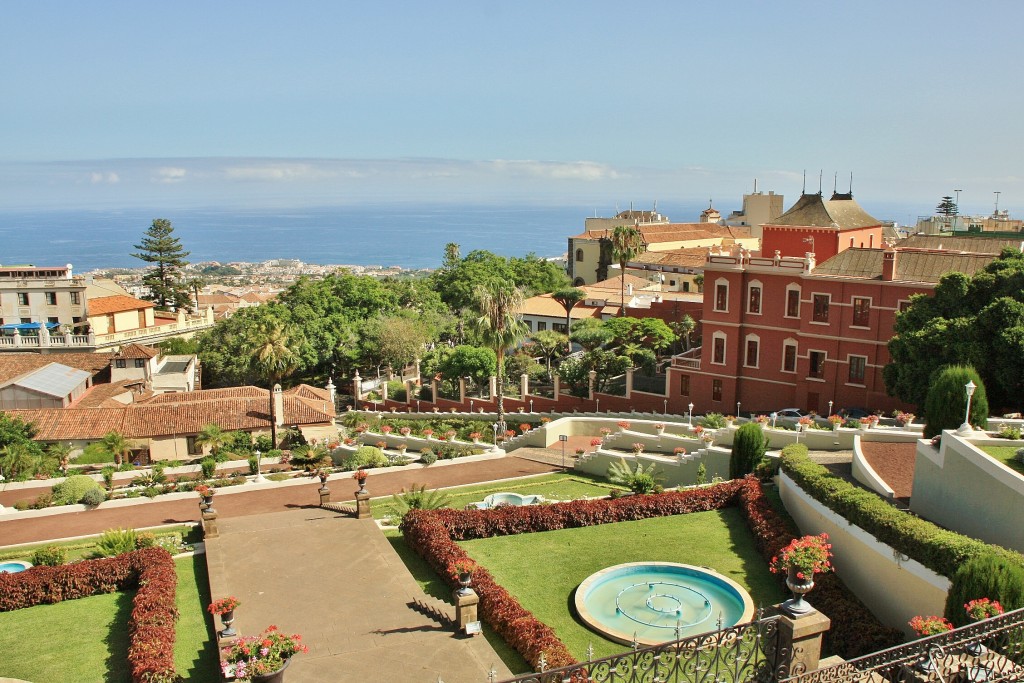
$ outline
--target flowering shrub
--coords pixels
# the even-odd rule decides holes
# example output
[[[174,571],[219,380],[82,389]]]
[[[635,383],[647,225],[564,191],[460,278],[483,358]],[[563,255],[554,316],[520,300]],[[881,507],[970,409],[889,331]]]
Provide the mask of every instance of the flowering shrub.
[[[240,680],[246,680],[255,675],[266,675],[280,670],[285,664],[287,659],[295,654],[308,652],[308,648],[301,643],[300,634],[286,635],[279,630],[277,626],[270,625],[260,635],[240,638],[222,650],[222,668],[225,678],[231,675]]]
[[[407,426],[404,426],[399,429],[400,433],[404,436],[408,436],[411,432],[411,428]]]
[[[830,551],[832,546],[828,541],[828,535],[824,533],[817,536],[806,536],[794,540],[776,556],[772,558],[770,570],[774,573],[787,573],[792,569],[796,571],[796,577],[800,579],[812,580],[814,574],[833,571],[833,567],[829,560],[832,555]]]
[[[177,681],[173,658],[177,612],[175,605],[177,577],[173,560],[166,550],[154,547],[135,551],[115,557],[84,561],[53,567],[34,567],[16,574],[0,573],[0,611],[8,611],[137,587],[128,623],[129,640],[128,659],[131,683]]]
[[[597,447],[601,445],[602,445],[603,441],[601,438],[592,438],[590,442],[591,447]]]
[[[911,628],[920,636],[928,636],[940,634],[949,631],[953,630],[953,625],[946,618],[935,616],[915,616],[908,622]]]
[[[687,451],[685,447],[675,447],[673,450],[674,455],[679,456],[684,455],[688,452]]]
[[[392,432],[393,431],[393,427],[389,425],[382,425],[380,429],[381,433],[385,434],[386,435]]]
[[[977,621],[997,616],[1003,614],[1005,610],[999,602],[985,598],[971,600],[963,606],[967,614],[971,619]]]
[[[610,435],[612,431],[610,428],[604,427],[599,429],[599,433],[604,436],[606,436]]]
[[[221,615],[234,610],[238,607],[240,603],[238,599],[232,596],[227,597],[216,600],[208,606],[208,611],[212,614]]]
[[[626,421],[620,421],[616,424],[622,429],[625,430],[630,428],[630,422]]]
[[[632,449],[635,454],[639,454],[643,453],[645,447],[643,443],[637,442],[632,444]]]
[[[524,423],[526,422],[519,424],[519,428],[521,432],[525,434],[526,432],[530,431],[532,427],[530,423]]]

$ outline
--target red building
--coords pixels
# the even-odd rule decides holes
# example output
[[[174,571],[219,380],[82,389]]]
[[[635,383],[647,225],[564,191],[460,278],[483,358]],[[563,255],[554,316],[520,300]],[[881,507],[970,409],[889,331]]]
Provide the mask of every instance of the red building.
[[[863,210],[850,194],[834,193],[829,200],[824,200],[820,193],[802,195],[794,205],[777,219],[764,225],[761,247],[761,254],[801,257],[806,253],[814,253],[818,262],[824,262],[845,249],[856,247],[883,247],[881,222]]]
[[[743,404],[739,412],[768,412],[789,406],[825,413],[845,407],[889,410],[910,408],[886,393],[881,370],[889,361],[887,346],[897,312],[904,308],[913,294],[931,292],[943,274],[956,270],[969,276],[984,268],[1002,248],[1001,240],[980,239],[955,251],[932,248],[851,248],[847,240],[852,234],[873,234],[869,228],[831,231],[829,247],[839,252],[818,266],[812,253],[799,258],[783,256],[759,257],[744,251],[733,255],[710,255],[705,266],[702,348],[693,353],[674,359],[669,388],[676,404],[694,403],[696,412],[735,413],[737,402]],[[802,241],[801,232],[793,230],[794,238]],[[803,236],[823,234],[806,231]]]

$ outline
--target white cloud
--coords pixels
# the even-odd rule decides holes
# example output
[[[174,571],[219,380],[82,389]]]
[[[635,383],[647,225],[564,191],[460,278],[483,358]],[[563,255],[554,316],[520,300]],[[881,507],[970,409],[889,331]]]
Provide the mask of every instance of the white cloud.
[[[114,172],[104,172],[94,171],[89,174],[89,179],[92,184],[115,184],[119,182],[120,178],[118,174]]]
[[[155,181],[161,183],[176,183],[184,181],[188,173],[187,169],[179,167],[162,167],[155,170]]]
[[[239,181],[277,181],[318,180],[338,175],[321,164],[314,165],[309,163],[291,163],[284,162],[245,166],[232,166],[224,169],[224,175],[228,180]],[[362,175],[354,171],[347,171],[344,175],[351,177],[362,177]]]
[[[575,180],[594,181],[619,179],[622,175],[611,167],[606,165],[587,161],[565,162],[546,162],[530,160],[494,160],[488,164],[499,173],[509,173],[515,175],[525,175],[558,180]]]

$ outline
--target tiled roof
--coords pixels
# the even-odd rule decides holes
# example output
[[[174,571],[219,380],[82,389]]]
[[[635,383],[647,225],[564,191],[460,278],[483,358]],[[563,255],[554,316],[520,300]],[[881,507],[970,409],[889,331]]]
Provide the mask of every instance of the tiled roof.
[[[149,359],[159,355],[160,350],[154,347],[133,343],[123,346],[115,356],[116,358],[131,359]]]
[[[825,200],[820,193],[808,194],[804,193],[790,209],[777,218],[765,224],[769,225],[810,227],[831,227],[841,230],[878,226],[881,222],[867,213],[849,194],[834,194],[831,199]]]
[[[694,247],[654,252],[649,251],[642,254],[629,263],[632,264],[645,264],[666,267],[677,267],[702,268],[706,262],[708,251],[707,247]]]
[[[72,404],[71,408],[117,408],[122,407],[131,401],[122,402],[115,399],[116,396],[121,396],[130,392],[138,392],[142,384],[142,380],[136,379],[126,379],[111,383],[95,384],[81,397]],[[134,393],[133,399],[138,400],[149,396],[152,392]]]
[[[128,296],[115,295],[96,298],[87,300],[87,305],[88,315],[100,315],[121,312],[155,307],[152,302],[145,301]]]
[[[190,392],[168,393],[156,395],[147,400],[146,403],[182,403],[225,399],[252,398],[262,397],[264,401],[268,400],[268,390],[253,386],[241,386],[217,389],[199,390]]]
[[[645,242],[649,245],[667,242],[679,242],[725,238],[742,239],[751,237],[750,229],[746,227],[723,226],[712,223],[666,223],[664,224],[641,224],[636,226],[641,233]],[[587,231],[573,237],[583,239],[597,239],[610,236],[611,230],[601,230]]]
[[[531,297],[525,301],[519,311],[522,315],[528,315],[558,318],[564,321],[565,317],[565,309],[548,294]],[[580,302],[573,307],[570,314],[572,320],[587,318],[599,317],[599,308],[589,307]]]
[[[959,237],[936,235],[914,235],[899,241],[896,245],[901,248],[909,248],[952,251],[998,255],[1005,248],[1011,248],[1020,251],[1024,251],[1024,238]]]
[[[0,383],[25,373],[45,366],[53,362],[87,371],[94,376],[101,374],[108,374],[112,353],[64,353],[46,354],[23,352],[0,353]]]
[[[901,250],[897,248],[894,281],[935,284],[945,273],[960,272],[970,276],[980,271],[994,259],[995,255],[936,251]],[[881,279],[884,249],[852,248],[843,251],[813,269],[813,275],[873,279]]]
[[[125,408],[66,408],[60,409],[17,410],[4,411],[9,415],[34,424],[37,430],[36,439],[46,441],[59,441],[85,439],[99,439],[112,430],[116,430],[124,433]]]
[[[585,285],[579,288],[587,291],[588,295],[594,290],[601,290],[602,297],[606,292],[606,290],[613,290],[617,293],[620,292],[622,276],[616,276],[605,280],[597,282],[591,285]],[[625,278],[625,286],[633,285],[634,290],[655,286],[650,280],[626,273]]]

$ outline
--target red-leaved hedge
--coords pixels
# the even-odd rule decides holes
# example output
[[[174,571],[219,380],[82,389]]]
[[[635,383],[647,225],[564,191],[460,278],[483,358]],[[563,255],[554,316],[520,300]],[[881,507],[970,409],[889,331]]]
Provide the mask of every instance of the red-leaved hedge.
[[[795,537],[795,530],[777,512],[765,496],[759,480],[751,477],[707,487],[650,495],[627,496],[613,501],[609,499],[578,501],[540,506],[504,507],[488,510],[412,510],[404,519],[402,529],[406,542],[454,587],[457,582],[447,569],[455,560],[469,557],[455,541],[587,526],[712,510],[734,505],[739,507],[753,536],[757,549],[767,562]],[[561,667],[577,662],[550,628],[541,622],[493,579],[485,567],[479,566],[473,574],[473,585],[480,598],[479,612],[482,618],[535,668],[543,651],[548,667]],[[826,642],[832,651],[845,657],[856,656],[901,642],[899,633],[881,625],[859,601],[832,575],[824,575],[813,601],[832,619],[832,629]]]
[[[177,577],[173,560],[168,552],[160,548],[146,548],[111,558],[89,560],[58,566],[39,566],[14,574],[0,574],[0,612],[53,603],[137,587],[128,624],[130,638],[128,660],[132,683],[158,683],[177,680],[173,659],[176,621],[179,615],[175,605]]]

